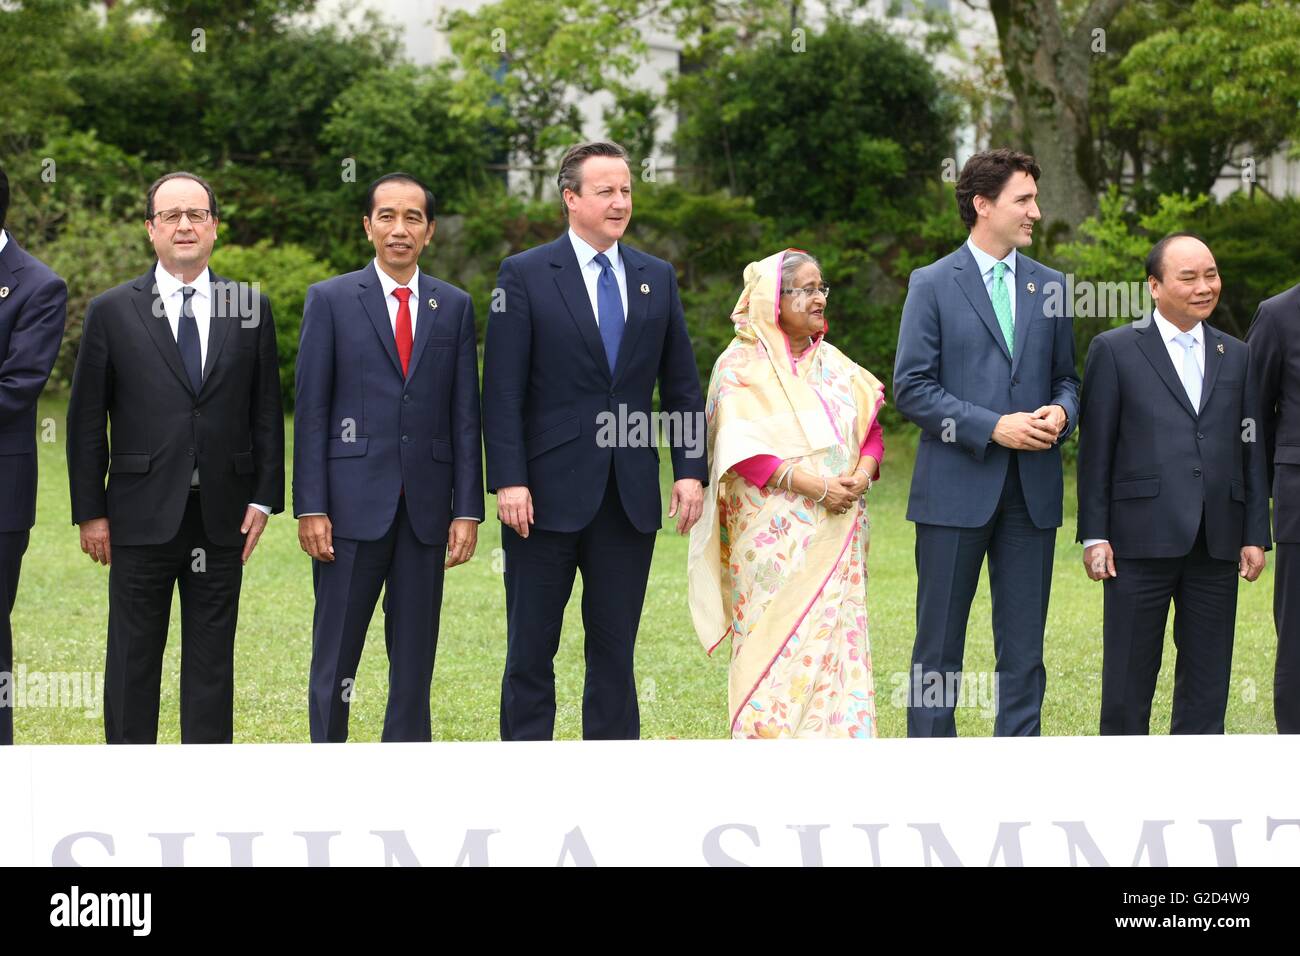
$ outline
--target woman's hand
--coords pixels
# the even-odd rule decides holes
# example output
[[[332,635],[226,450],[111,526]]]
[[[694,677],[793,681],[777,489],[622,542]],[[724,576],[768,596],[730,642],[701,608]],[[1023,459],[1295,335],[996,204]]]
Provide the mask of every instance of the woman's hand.
[[[842,514],[855,506],[861,494],[854,490],[850,478],[842,476],[827,478],[827,493],[825,499],[819,503],[833,513]]]

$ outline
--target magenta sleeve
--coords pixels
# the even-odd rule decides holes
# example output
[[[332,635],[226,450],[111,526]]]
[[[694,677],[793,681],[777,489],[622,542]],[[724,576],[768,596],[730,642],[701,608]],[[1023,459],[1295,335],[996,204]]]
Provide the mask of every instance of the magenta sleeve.
[[[872,424],[862,444],[860,451],[860,456],[867,455],[872,457],[883,467],[884,444],[883,433],[878,417]]]
[[[736,464],[732,470],[751,483],[758,487],[763,487],[769,480],[781,463],[781,459],[771,455],[757,455],[749,458]]]

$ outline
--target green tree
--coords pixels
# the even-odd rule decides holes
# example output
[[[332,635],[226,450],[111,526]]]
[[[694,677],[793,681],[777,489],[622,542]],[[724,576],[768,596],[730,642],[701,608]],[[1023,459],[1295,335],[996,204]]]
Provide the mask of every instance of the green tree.
[[[645,11],[645,0],[498,0],[475,11],[452,11],[444,20],[452,48],[461,66],[453,107],[456,118],[501,131],[510,152],[520,155],[528,163],[534,199],[541,198],[556,151],[584,137],[577,97],[604,91],[619,93],[647,50],[637,23]]]
[[[1254,2],[1227,4],[1213,0],[1198,0],[1180,23],[1148,36],[1126,53],[1119,70],[1121,82],[1112,92],[1115,125],[1129,134],[1144,162],[1133,165],[1138,178],[1134,189],[1155,193],[1179,192],[1189,194],[1211,190],[1224,167],[1242,147],[1248,146],[1259,162],[1300,132],[1300,4]]]
[[[688,170],[691,182],[704,189],[727,188],[735,194],[753,196],[757,211],[794,227],[863,218],[891,230],[891,211],[911,206],[940,175],[943,159],[951,153],[954,109],[924,56],[873,25],[855,26],[832,21],[823,34],[808,36],[805,45],[780,40],[724,57],[708,70],[682,76],[673,84],[673,97],[686,113],[678,131],[679,160]]]

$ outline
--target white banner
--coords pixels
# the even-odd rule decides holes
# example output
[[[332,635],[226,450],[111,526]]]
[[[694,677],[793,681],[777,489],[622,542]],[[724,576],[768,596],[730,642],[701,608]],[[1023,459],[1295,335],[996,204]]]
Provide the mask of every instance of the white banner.
[[[0,865],[158,866],[307,865],[1079,865],[1300,865],[1300,737],[1233,736],[773,742],[690,741],[105,747],[55,746],[0,748]]]

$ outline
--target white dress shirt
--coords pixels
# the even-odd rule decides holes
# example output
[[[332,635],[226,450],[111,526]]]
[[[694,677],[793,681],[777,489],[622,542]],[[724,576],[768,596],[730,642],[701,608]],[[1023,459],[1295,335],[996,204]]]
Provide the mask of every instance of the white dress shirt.
[[[7,230],[0,229],[0,252],[2,252],[8,242]]]
[[[1181,380],[1181,372],[1185,348],[1174,339],[1183,332],[1160,314],[1159,309],[1153,309],[1154,326],[1165,345],[1175,372]],[[1197,363],[1199,370],[1203,378],[1205,367],[1205,336],[1203,324],[1199,322],[1189,331],[1196,342],[1191,350]],[[1084,550],[1109,539],[1086,539],[1082,543]]]
[[[179,342],[179,323],[186,287],[195,290],[191,300],[199,336],[201,368],[206,368],[211,323],[212,301],[211,279],[209,270],[205,267],[193,283],[186,284],[180,278],[169,273],[158,263],[155,268],[155,281],[159,296],[163,304],[173,339]],[[196,465],[192,474],[191,487],[199,487],[199,471]],[[251,505],[269,516],[272,509],[266,505],[251,503]]]
[[[577,258],[589,298],[593,314],[599,326],[598,290],[598,281],[602,271],[601,265],[595,261],[598,251],[569,228],[568,235]],[[618,243],[614,243],[605,253],[610,262],[618,287],[623,309],[624,318],[626,319],[628,305],[626,271],[619,253]]]
[[[400,304],[398,298],[391,293],[398,288],[408,288],[412,293],[408,300],[411,322],[412,344],[414,342],[419,304],[419,269],[415,271],[409,281],[403,284],[385,272],[376,258],[373,263],[382,288],[394,337],[396,339],[397,317],[398,309]]]
[[[1017,251],[1013,248],[1003,259],[999,260],[981,249],[968,237],[967,245],[975,259],[986,289],[990,296],[990,303],[992,303],[992,292],[994,277],[994,266],[999,261],[1007,265],[1003,280],[1009,293],[1011,320],[1014,326],[1016,311],[1016,292],[1015,277],[1017,262]]]

